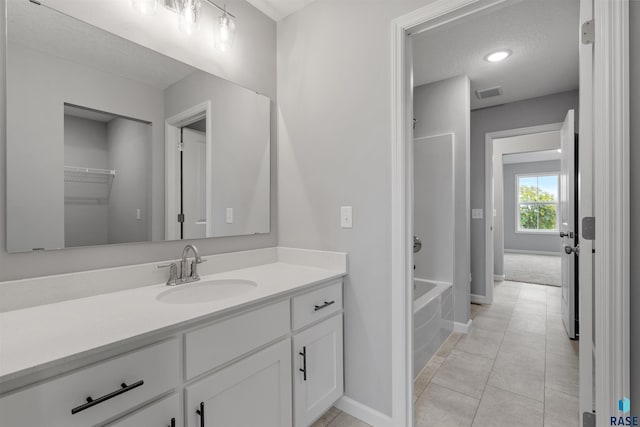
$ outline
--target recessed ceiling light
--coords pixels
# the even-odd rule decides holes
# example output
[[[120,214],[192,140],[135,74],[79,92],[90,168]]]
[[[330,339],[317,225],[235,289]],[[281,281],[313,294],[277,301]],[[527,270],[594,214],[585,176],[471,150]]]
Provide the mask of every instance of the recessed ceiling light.
[[[500,51],[493,52],[485,56],[485,60],[491,62],[499,62],[511,56],[512,52],[513,51],[507,50],[498,50]]]

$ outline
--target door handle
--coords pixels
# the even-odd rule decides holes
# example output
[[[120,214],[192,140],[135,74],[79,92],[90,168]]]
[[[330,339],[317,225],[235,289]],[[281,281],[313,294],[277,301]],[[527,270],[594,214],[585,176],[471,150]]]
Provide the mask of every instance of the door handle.
[[[298,370],[303,373],[303,380],[306,381],[307,381],[307,365],[306,350],[306,346],[303,346],[303,348],[302,352],[299,352],[299,355],[303,357],[303,367]]]
[[[330,306],[334,304],[335,302],[335,300],[331,300],[333,301],[325,301],[323,305],[315,305],[314,307],[314,311],[318,311]]]
[[[86,403],[76,407],[71,410],[71,414],[75,414],[111,399],[122,394],[132,390],[143,385],[145,381],[141,380],[129,385],[123,382],[120,389],[95,399],[91,398],[90,396],[86,398]]]
[[[171,423],[169,427],[176,427],[176,421],[175,417],[171,419]]]
[[[575,247],[568,246],[564,246],[564,251],[567,255],[571,255],[572,253],[576,253],[574,254],[579,257],[580,249],[579,245]]]
[[[196,410],[196,412],[200,417],[200,427],[205,427],[205,417],[204,402],[201,402],[199,406],[199,409]]]

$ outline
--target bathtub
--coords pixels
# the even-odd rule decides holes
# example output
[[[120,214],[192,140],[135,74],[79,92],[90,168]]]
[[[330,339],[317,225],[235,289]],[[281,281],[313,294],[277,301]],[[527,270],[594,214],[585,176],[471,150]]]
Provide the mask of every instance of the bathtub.
[[[419,374],[440,347],[453,331],[453,308],[452,285],[449,283],[432,281],[414,278],[414,301],[413,305],[414,311],[413,319],[414,323],[413,345],[414,367],[414,379]]]

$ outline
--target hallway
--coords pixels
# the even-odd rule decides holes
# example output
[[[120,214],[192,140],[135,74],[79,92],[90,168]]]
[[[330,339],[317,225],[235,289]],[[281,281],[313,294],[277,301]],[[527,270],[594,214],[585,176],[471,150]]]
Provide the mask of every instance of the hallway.
[[[416,381],[414,391],[416,425],[425,427],[448,426],[496,427],[509,426],[565,427],[578,426],[578,342],[567,339],[560,317],[560,288],[512,282],[496,283],[494,305],[471,305],[472,329],[468,335],[453,334],[425,368]]]

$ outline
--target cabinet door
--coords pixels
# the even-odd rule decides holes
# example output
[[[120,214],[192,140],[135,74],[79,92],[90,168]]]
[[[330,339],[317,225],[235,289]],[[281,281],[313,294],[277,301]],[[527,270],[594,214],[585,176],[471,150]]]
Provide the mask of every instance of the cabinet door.
[[[290,354],[291,340],[286,339],[227,367],[186,388],[187,427],[281,427],[292,426],[291,366],[291,358]]]
[[[139,427],[143,426],[148,427],[182,427],[182,420],[180,414],[179,395],[173,394],[138,411],[113,423],[108,425],[108,427]]]
[[[343,395],[343,334],[342,313],[324,321],[294,336],[293,356],[294,393],[295,427],[308,426],[334,404]]]

